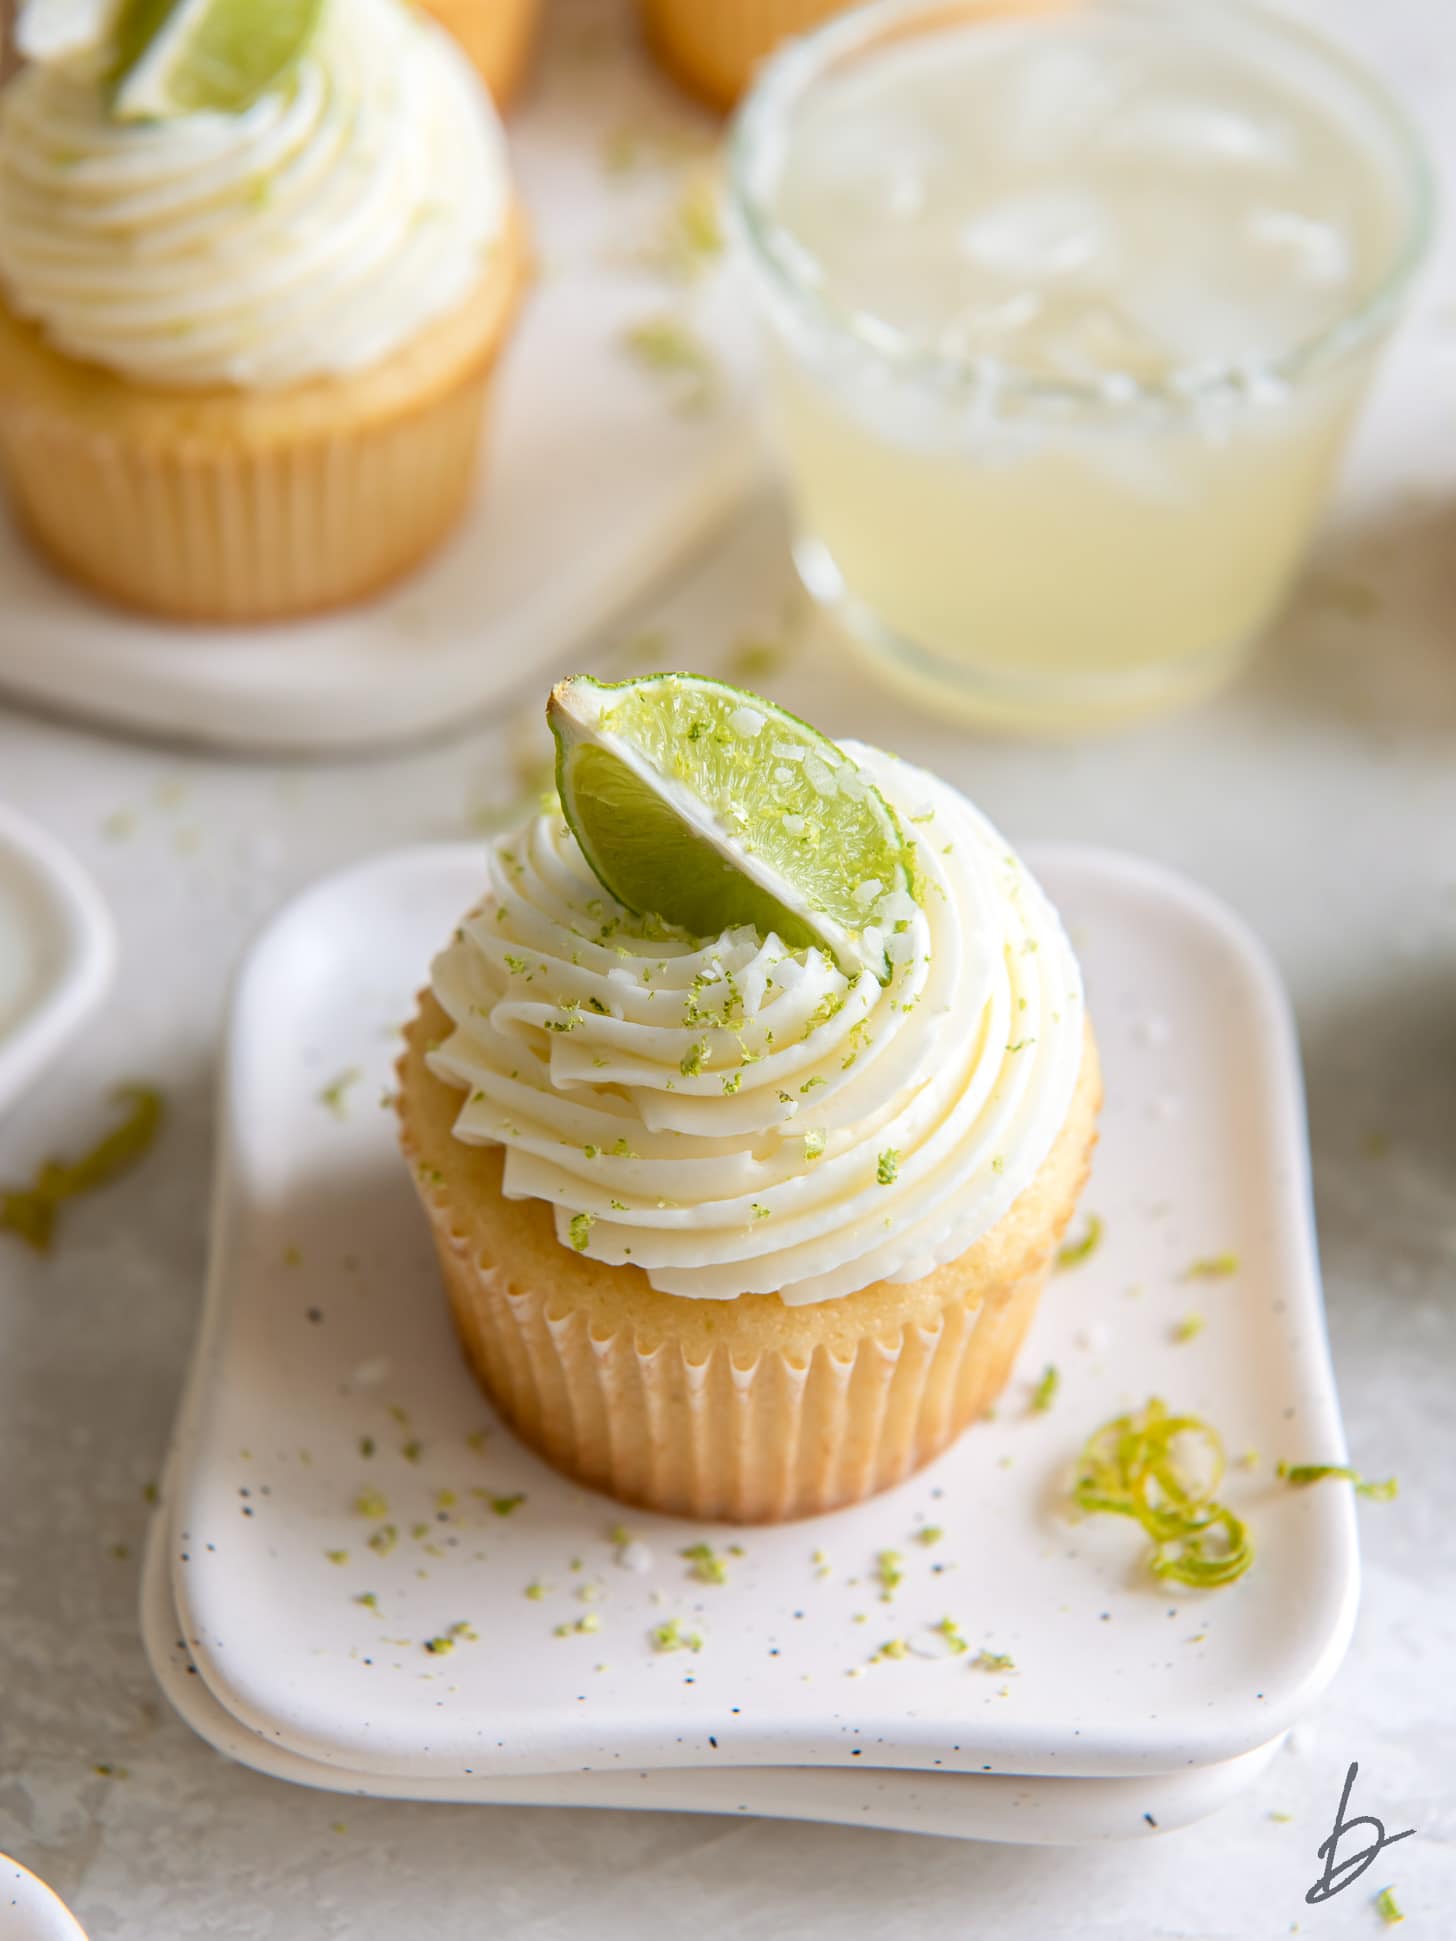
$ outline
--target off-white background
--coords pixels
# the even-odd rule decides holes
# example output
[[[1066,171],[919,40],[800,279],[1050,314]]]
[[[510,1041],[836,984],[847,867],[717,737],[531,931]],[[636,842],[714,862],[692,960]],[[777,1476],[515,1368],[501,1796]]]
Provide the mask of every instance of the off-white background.
[[[1261,929],[1292,986],[1303,1040],[1331,1327],[1353,1452],[1373,1474],[1400,1473],[1401,1499],[1362,1510],[1367,1587],[1355,1647],[1330,1696],[1255,1794],[1198,1828],[1129,1850],[1038,1852],[789,1825],[367,1803],[298,1791],[229,1766],[173,1719],[151,1685],[134,1615],[147,1482],[158,1474],[198,1307],[205,1252],[214,1068],[228,975],[247,936],[279,896],[382,845],[466,834],[479,806],[510,797],[513,734],[503,720],[440,748],[327,768],[200,760],[0,710],[0,796],[46,820],[94,869],[122,933],[122,973],[105,1013],[0,1132],[0,1180],[20,1179],[46,1150],[73,1151],[94,1137],[111,1084],[138,1074],[163,1086],[172,1110],[160,1148],[127,1182],[67,1212],[54,1257],[41,1263],[0,1236],[0,1846],[50,1878],[100,1941],[580,1937],[972,1937],[1025,1941],[1378,1934],[1370,1893],[1392,1881],[1414,1938],[1456,1932],[1456,1432],[1451,1394],[1456,1368],[1456,278],[1438,260],[1366,425],[1343,499],[1288,617],[1255,670],[1201,712],[1085,746],[1000,746],[911,715],[867,686],[826,640],[805,644],[774,689],[834,731],[867,734],[954,777],[1015,836],[1071,836],[1139,849],[1199,876]],[[775,627],[788,585],[779,517],[763,504],[644,617],[665,626],[671,663],[717,665],[742,632]],[[1456,177],[1456,35],[1439,0],[1307,2],[1400,83]],[[1348,1761],[1360,1760],[1359,1807],[1419,1832],[1328,1906],[1304,1905]],[[550,668],[525,683],[534,704]]]

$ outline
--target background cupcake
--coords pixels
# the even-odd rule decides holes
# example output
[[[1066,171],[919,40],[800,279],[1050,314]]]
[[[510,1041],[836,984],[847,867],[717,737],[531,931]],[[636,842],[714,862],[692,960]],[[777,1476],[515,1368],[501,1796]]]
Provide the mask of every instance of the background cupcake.
[[[498,106],[504,109],[513,102],[523,82],[531,60],[541,12],[540,0],[421,0],[426,11],[447,29],[466,53]]]
[[[0,458],[20,519],[54,561],[103,594],[165,615],[224,620],[272,619],[348,602],[380,586],[427,554],[448,529],[471,488],[487,384],[522,286],[522,234],[512,206],[502,134],[486,96],[451,40],[394,0],[327,0],[306,41],[267,86],[232,112],[192,111],[185,58],[139,70],[131,104],[101,79],[109,49],[33,62],[7,85],[0,106]]]
[[[842,942],[804,942],[788,905],[778,929],[742,921],[690,936],[605,895],[567,821],[551,812],[491,848],[487,898],[438,959],[400,1071],[404,1140],[431,1219],[456,1324],[473,1365],[512,1425],[557,1465],[625,1500],[681,1515],[770,1521],[831,1509],[901,1480],[964,1430],[1004,1386],[1089,1166],[1101,1085],[1076,962],[1052,907],[997,833],[953,789],[872,749],[830,744],[762,701],[682,676],[688,703],[662,741],[685,789],[692,747],[718,746],[745,814],[741,851],[753,867],[778,841],[756,796],[763,781],[786,836],[830,857],[871,857],[875,814],[892,842],[842,887],[862,927]],[[593,774],[624,846],[653,851],[667,903],[674,871],[661,832],[596,753]]]
[[[807,31],[843,8],[847,0],[642,0],[642,22],[649,46],[665,68],[686,89],[714,107],[725,109],[734,105],[751,80],[755,68],[784,38]]]

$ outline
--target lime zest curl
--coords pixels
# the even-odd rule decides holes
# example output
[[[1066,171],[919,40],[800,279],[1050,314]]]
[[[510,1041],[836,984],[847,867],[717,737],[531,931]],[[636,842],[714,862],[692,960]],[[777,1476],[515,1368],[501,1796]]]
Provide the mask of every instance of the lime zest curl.
[[[1223,1445],[1215,1430],[1198,1416],[1172,1414],[1156,1396],[1139,1412],[1118,1416],[1093,1433],[1080,1455],[1072,1497],[1082,1511],[1129,1516],[1139,1523],[1153,1543],[1148,1564],[1154,1577],[1203,1589],[1221,1586],[1240,1578],[1253,1563],[1254,1549],[1245,1523],[1215,1497],[1227,1467]]]
[[[1392,1477],[1376,1482],[1367,1480],[1353,1466],[1336,1464],[1290,1464],[1281,1461],[1276,1467],[1276,1475],[1295,1486],[1305,1486],[1325,1480],[1347,1480],[1351,1482],[1357,1495],[1371,1500],[1382,1501],[1394,1500],[1398,1494],[1398,1478]]]

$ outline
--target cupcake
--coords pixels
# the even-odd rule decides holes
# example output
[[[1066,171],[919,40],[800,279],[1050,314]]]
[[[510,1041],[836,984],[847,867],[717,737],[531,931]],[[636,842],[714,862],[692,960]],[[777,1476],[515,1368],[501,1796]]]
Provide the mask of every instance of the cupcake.
[[[550,809],[487,850],[482,898],[435,961],[399,1070],[403,1144],[428,1213],[456,1326],[470,1363],[504,1419],[553,1465],[625,1502],[683,1516],[771,1522],[827,1511],[899,1482],[945,1448],[1004,1387],[1089,1168],[1100,1098],[1099,1068],[1076,961],[1052,905],[1000,836],[959,793],[922,771],[859,743],[831,744],[760,699],[669,675],[685,707],[653,756],[635,745],[625,786],[602,759]],[[795,843],[818,860],[862,928],[825,924],[772,861]],[[892,830],[905,866],[840,868],[865,850],[848,827],[868,803]],[[692,794],[692,742],[732,758],[717,807]],[[623,886],[619,864],[687,910],[692,925],[607,890],[597,871]],[[667,848],[671,819],[687,816],[703,858],[689,886]],[[732,874],[753,891],[774,890],[784,920],[748,922]],[[580,790],[599,789],[595,825],[581,814]],[[711,929],[715,898],[732,920]]]
[[[717,109],[730,109],[747,89],[758,64],[785,38],[808,31],[844,8],[847,0],[642,0],[642,23],[648,45],[663,67],[688,91]]]
[[[540,0],[422,0],[425,10],[449,32],[466,53],[499,107],[508,107],[519,90],[531,58],[539,20]]]
[[[102,595],[152,613],[186,619],[260,622],[357,601],[418,563],[447,533],[471,491],[489,382],[524,280],[524,236],[510,193],[502,131],[482,87],[450,38],[397,0],[326,0],[311,37],[276,82],[234,113],[198,109],[127,120],[107,80],[107,49],[31,62],[0,94],[0,466],[19,520],[56,565]]]

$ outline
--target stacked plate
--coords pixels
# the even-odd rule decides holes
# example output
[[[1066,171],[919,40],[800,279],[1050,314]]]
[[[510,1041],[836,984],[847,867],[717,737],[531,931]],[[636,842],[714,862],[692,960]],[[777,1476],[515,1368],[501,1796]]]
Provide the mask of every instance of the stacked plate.
[[[1017,1376],[992,1419],[902,1488],[836,1516],[775,1528],[705,1528],[626,1511],[551,1472],[495,1422],[460,1360],[388,1106],[397,1031],[433,951],[480,891],[481,855],[471,846],[397,853],[320,884],[272,921],[239,978],[224,1068],[220,1153],[207,1306],[149,1552],[143,1620],[157,1676],[197,1731],[244,1764],[318,1787],[387,1796],[767,1814],[1005,1840],[1069,1842],[1145,1836],[1206,1814],[1253,1780],[1332,1675],[1349,1639],[1358,1588],[1354,1516],[1347,1488],[1293,1490],[1273,1477],[1275,1460],[1338,1461],[1344,1456],[1315,1261],[1297,1052],[1286,1004],[1268,960],[1235,920],[1203,893],[1141,862],[1081,849],[1027,852],[1065,916],[1086,972],[1108,1080],[1102,1144],[1086,1203],[1102,1220],[1102,1243],[1053,1281]],[[1093,1428],[1154,1394],[1217,1425],[1232,1456],[1225,1497],[1252,1526],[1258,1559],[1236,1586],[1199,1593],[1152,1579],[1139,1530],[1121,1518],[1068,1520],[1068,1470]],[[1031,1400],[1048,1365],[1060,1374],[1051,1408]]]

